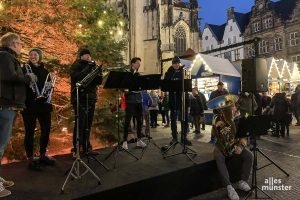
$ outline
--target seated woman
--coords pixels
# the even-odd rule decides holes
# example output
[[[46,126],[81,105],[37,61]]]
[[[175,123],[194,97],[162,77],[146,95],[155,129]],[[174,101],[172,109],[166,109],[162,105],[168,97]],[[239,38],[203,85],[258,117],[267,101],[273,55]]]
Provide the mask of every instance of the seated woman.
[[[249,178],[252,167],[253,161],[253,154],[246,148],[247,142],[246,138],[235,139],[236,131],[236,127],[233,120],[232,113],[232,105],[226,107],[218,109],[220,113],[215,116],[212,129],[217,138],[213,154],[216,161],[217,167],[221,177],[223,186],[227,188],[228,194],[229,199],[234,200],[238,200],[239,198],[238,194],[232,186],[226,164],[226,160],[231,163],[233,157],[242,157],[242,164],[241,168],[242,170],[241,179],[237,185],[238,189],[245,191],[250,191],[250,187],[247,182]]]

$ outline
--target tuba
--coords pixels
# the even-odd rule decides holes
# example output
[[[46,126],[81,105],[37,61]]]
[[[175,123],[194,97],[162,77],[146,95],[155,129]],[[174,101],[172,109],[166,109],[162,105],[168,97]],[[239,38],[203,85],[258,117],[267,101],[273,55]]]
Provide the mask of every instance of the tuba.
[[[221,109],[229,107],[233,105],[237,102],[238,98],[238,96],[234,95],[221,95],[223,96],[219,96],[213,99],[207,103],[207,107],[211,109]]]

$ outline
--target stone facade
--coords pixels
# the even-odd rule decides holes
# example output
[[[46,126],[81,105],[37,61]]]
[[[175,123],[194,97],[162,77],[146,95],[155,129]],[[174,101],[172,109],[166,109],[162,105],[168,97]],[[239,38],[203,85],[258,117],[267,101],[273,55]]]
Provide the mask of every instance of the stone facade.
[[[137,56],[142,58],[142,65],[140,71],[147,74],[154,73],[163,73],[170,66],[170,62],[161,62],[161,60],[171,58],[175,55],[183,56],[189,49],[196,53],[200,51],[200,42],[198,20],[198,5],[197,0],[182,1],[170,0],[108,0],[109,3],[121,12],[128,18],[129,24],[127,36],[128,42],[128,48],[124,53],[124,61],[128,63],[132,57]]]
[[[258,45],[257,51],[259,57],[274,57],[278,59],[284,59],[290,62],[294,61],[300,65],[300,0],[281,0],[277,2],[273,2],[269,0],[256,0],[254,6],[252,7],[250,21],[244,33],[244,40],[250,40],[256,38],[260,38]],[[255,51],[254,44],[250,44],[252,45],[247,45],[246,53],[246,57],[249,58],[255,56]]]

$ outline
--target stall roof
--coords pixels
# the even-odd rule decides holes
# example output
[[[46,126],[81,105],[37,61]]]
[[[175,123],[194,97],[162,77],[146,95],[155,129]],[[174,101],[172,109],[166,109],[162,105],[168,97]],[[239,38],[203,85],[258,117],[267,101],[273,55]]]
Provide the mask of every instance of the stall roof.
[[[237,77],[241,77],[241,75],[235,67],[229,60],[217,57],[201,54],[197,54],[194,60],[193,61],[187,60],[182,59],[181,62],[183,64],[187,67],[191,66],[192,68],[191,72],[192,76],[196,76],[198,75],[200,70],[203,70],[203,72],[212,72],[210,73],[225,75]]]

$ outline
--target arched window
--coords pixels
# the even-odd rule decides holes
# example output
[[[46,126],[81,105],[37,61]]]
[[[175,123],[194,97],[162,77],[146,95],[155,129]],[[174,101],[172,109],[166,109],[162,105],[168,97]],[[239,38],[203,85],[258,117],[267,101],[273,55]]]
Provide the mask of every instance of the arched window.
[[[183,26],[180,26],[176,29],[174,37],[175,47],[175,52],[177,55],[181,55],[185,52],[187,48],[186,47],[186,34],[185,30]]]

